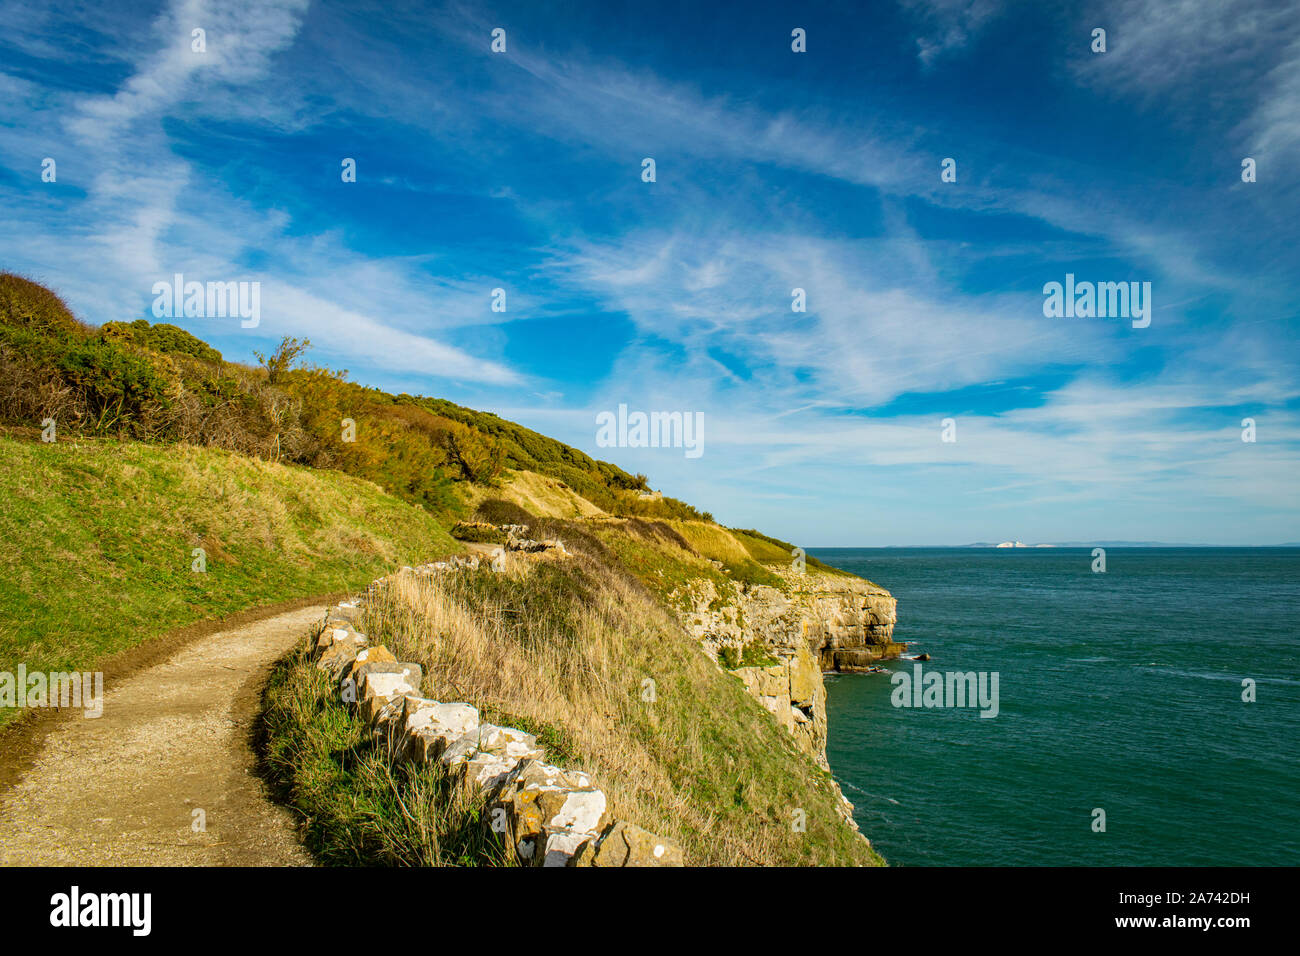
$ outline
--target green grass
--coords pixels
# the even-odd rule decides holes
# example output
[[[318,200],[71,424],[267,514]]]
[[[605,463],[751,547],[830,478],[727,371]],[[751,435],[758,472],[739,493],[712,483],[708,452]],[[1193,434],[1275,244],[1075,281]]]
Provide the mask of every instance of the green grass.
[[[86,670],[110,656],[170,630],[213,617],[290,599],[356,589],[400,564],[432,559],[462,550],[429,513],[383,493],[375,485],[337,472],[278,465],[212,449],[152,446],[108,440],[43,443],[0,437],[0,588],[0,670],[13,671],[21,661],[31,671]],[[192,571],[195,547],[206,551],[206,572]],[[14,717],[17,711],[3,709],[0,724]]]
[[[719,594],[728,593],[729,577],[710,563],[674,528],[667,523],[632,520],[625,522],[601,522],[592,524],[591,533],[613,553],[646,587],[666,604],[678,610],[689,609],[686,588],[693,582],[703,578],[712,581]]]
[[[731,536],[741,543],[755,561],[769,565],[778,565],[784,568],[792,567],[794,545],[753,529],[739,529],[731,528],[726,530]],[[849,573],[824,563],[811,555],[805,555],[806,566],[831,575],[853,577]]]
[[[746,643],[739,651],[734,647],[721,647],[718,652],[718,660],[720,665],[729,670],[745,667],[768,667],[781,663],[779,659],[775,657],[759,644],[754,642]]]
[[[332,681],[314,666],[309,653],[315,635],[277,665],[268,684],[258,731],[264,774],[279,798],[303,814],[305,846],[326,865],[436,866],[513,865],[514,857],[489,827],[483,803],[454,781],[439,763],[423,766],[393,761],[362,720],[341,704]]]

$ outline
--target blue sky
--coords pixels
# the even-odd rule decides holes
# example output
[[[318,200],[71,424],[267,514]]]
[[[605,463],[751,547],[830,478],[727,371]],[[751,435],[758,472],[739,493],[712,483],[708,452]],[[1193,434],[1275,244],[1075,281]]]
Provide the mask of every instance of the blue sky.
[[[312,2],[95,4],[0,2],[0,265],[52,284],[88,322],[151,317],[152,286],[178,272],[198,281],[261,281],[261,325],[213,317],[177,321],[239,361],[289,335],[311,337],[315,360],[349,369],[353,380],[487,408],[617,463],[734,526],[757,526],[806,546],[1122,539],[1266,544],[1300,540],[1300,389],[1297,374],[1300,176],[1300,8],[1284,3],[1141,0],[1070,4],[911,0],[874,4],[522,3],[423,5]],[[619,407],[704,413],[704,454],[689,460],[680,448],[597,448],[595,415]],[[1043,286],[1069,274],[1092,281],[1152,283],[1152,324],[1139,330],[1122,318],[1045,318]],[[356,158],[357,183],[341,182],[342,158]],[[1242,158],[1257,160],[1257,182],[1241,181]],[[806,290],[807,312],[791,312],[791,289]],[[490,52],[492,29],[506,30],[506,53]],[[41,182],[43,158],[57,160],[57,182]],[[1256,420],[1257,442],[1241,442],[1242,418]],[[1106,29],[1107,52],[1091,52],[1093,28]],[[492,312],[492,288],[506,289],[507,312]],[[940,181],[945,157],[957,160],[957,182]],[[792,29],[806,30],[807,53],[791,51]],[[206,30],[207,52],[191,51],[193,28]],[[643,158],[655,158],[656,182],[641,181]],[[943,419],[956,421],[956,442],[941,441]]]

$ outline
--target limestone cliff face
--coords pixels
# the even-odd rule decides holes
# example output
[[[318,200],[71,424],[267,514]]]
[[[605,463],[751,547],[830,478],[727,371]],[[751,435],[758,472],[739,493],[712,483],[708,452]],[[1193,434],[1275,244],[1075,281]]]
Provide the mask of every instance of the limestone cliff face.
[[[862,579],[819,572],[769,569],[783,578],[784,587],[727,583],[722,594],[712,581],[697,578],[682,594],[684,623],[716,660],[725,661],[750,691],[821,765],[826,767],[826,694],[822,671],[865,671],[877,661],[899,657],[903,646],[892,641],[897,602],[887,591]]]
[[[810,581],[806,596],[810,611],[809,642],[816,649],[822,671],[851,672],[866,669],[881,660],[897,658],[904,647],[892,641],[893,629],[897,619],[895,598],[887,591],[861,579],[821,576],[821,582]]]

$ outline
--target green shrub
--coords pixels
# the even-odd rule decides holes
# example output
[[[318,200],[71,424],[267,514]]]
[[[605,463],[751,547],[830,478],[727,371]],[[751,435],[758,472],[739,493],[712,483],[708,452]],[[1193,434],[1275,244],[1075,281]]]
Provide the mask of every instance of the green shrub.
[[[222,363],[221,353],[188,332],[174,325],[163,323],[151,325],[145,320],[139,319],[130,323],[120,322],[109,322],[100,327],[100,336],[106,340],[119,339],[150,350],[166,354],[185,355],[204,362]]]
[[[754,640],[744,645],[742,650],[740,667],[767,667],[779,664],[780,660],[775,657],[760,643]]]

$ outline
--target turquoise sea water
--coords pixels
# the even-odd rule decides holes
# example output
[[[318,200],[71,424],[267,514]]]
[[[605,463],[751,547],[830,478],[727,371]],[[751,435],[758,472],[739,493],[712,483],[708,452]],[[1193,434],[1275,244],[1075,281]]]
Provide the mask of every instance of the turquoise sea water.
[[[895,638],[932,655],[924,670],[999,673],[1000,715],[981,719],[977,709],[908,709],[892,706],[889,675],[828,675],[829,760],[863,831],[893,865],[1300,865],[1300,549],[1107,549],[1107,573],[1093,573],[1090,549],[816,549],[809,553],[888,588],[900,602]],[[1242,702],[1243,678],[1256,680],[1256,703]],[[1106,810],[1106,832],[1092,832],[1094,808]],[[894,662],[888,668],[914,670],[912,662]]]

